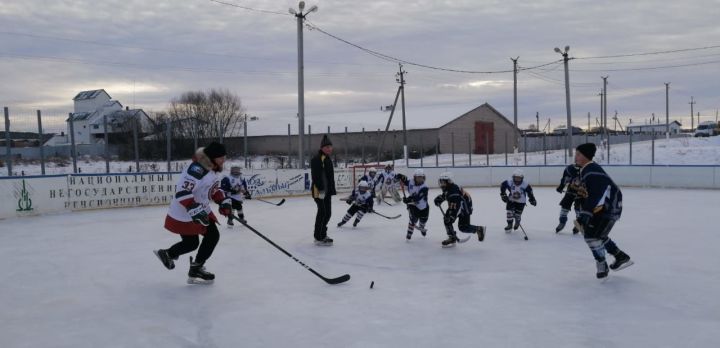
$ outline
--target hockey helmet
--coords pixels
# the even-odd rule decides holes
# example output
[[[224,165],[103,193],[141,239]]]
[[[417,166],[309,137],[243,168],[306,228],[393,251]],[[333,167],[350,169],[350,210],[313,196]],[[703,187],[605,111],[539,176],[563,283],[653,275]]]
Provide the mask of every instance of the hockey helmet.
[[[438,181],[439,187],[443,188],[448,184],[453,183],[453,174],[450,172],[444,172],[440,174]]]
[[[518,184],[522,183],[522,182],[524,178],[524,174],[520,169],[516,169],[512,174],[513,183]]]
[[[388,172],[392,171],[393,167],[391,164],[387,164],[385,167],[385,171]]]
[[[426,176],[423,170],[422,169],[418,169],[414,172],[413,176],[415,183],[419,185],[423,184],[425,182]]]
[[[374,177],[376,175],[377,171],[377,169],[373,167],[370,167],[368,170],[368,175],[369,173],[371,177]]]
[[[233,176],[237,176],[241,175],[241,167],[239,166],[231,166],[230,170],[230,174]]]
[[[364,192],[368,190],[369,188],[369,183],[363,180],[364,181],[360,181],[358,185],[358,189],[362,192]]]

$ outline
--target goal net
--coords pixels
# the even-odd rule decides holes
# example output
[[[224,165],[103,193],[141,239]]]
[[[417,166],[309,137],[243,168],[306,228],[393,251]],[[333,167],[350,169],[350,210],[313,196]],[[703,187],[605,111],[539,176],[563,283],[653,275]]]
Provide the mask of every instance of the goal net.
[[[361,165],[355,165],[351,167],[351,174],[352,188],[355,189],[358,182],[368,171],[370,168],[374,168],[377,170],[378,174],[384,170],[385,165],[369,164],[363,164]]]

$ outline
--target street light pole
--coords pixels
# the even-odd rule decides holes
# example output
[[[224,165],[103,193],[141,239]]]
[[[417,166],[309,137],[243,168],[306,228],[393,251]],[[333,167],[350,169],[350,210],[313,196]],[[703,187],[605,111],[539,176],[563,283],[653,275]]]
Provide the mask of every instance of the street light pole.
[[[666,91],[666,139],[670,139],[669,119],[669,84],[671,83],[665,83]]]
[[[565,76],[566,103],[567,123],[567,148],[568,158],[573,158],[572,150],[573,152],[572,139],[572,129],[571,112],[570,97],[569,74],[569,70],[568,63],[570,59],[568,56],[569,46],[565,46],[565,50],[563,51],[556,47],[554,51],[562,55],[563,57]]]
[[[514,99],[513,97],[514,115],[514,126],[517,131],[518,127],[517,118],[517,64],[519,57],[519,55],[516,59],[510,58],[512,60],[513,64],[513,76],[514,80],[513,89],[513,93]]]
[[[296,11],[291,7],[288,12],[297,18],[297,34],[298,56],[298,112],[299,132],[298,141],[299,145],[298,150],[298,168],[305,168],[305,164],[303,151],[304,131],[304,113],[305,109],[304,104],[304,66],[303,59],[304,55],[303,48],[303,24],[306,17],[309,13],[319,10],[317,6],[312,6],[307,12],[303,12],[305,7],[305,1],[299,1],[299,11]]]

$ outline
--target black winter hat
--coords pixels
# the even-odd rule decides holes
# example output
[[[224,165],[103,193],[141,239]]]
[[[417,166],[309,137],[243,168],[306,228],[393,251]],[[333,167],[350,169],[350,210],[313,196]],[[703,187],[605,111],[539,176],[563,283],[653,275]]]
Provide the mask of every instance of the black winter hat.
[[[329,138],[327,134],[325,134],[322,139],[321,142],[320,146],[321,148],[327,146],[331,146],[333,145]]]
[[[216,142],[213,142],[208,145],[203,150],[205,154],[208,158],[213,159],[225,156],[226,154],[226,150],[224,145]]]
[[[577,146],[576,150],[585,156],[588,160],[592,160],[595,155],[597,149],[595,144],[593,143],[587,143]]]

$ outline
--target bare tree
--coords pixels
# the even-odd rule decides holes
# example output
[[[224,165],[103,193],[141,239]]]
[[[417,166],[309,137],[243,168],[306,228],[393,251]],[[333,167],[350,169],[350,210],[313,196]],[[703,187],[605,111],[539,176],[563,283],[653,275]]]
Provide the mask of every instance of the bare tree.
[[[172,99],[167,113],[172,123],[172,138],[181,138],[216,139],[222,141],[238,124],[242,125],[245,109],[242,104],[240,97],[225,89],[212,89],[208,91],[190,91],[183,93],[180,97]]]

